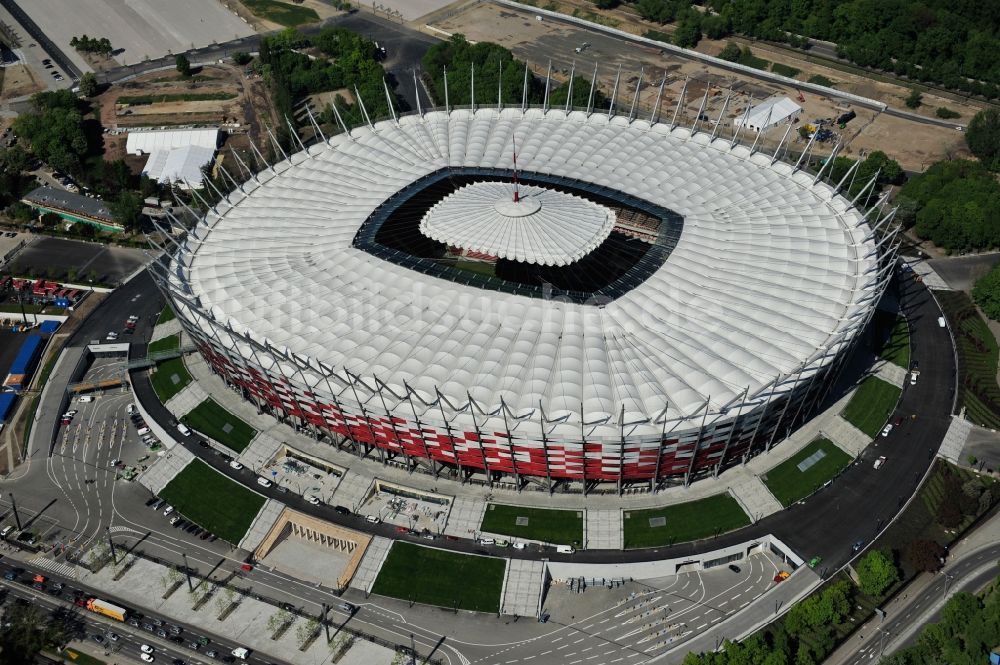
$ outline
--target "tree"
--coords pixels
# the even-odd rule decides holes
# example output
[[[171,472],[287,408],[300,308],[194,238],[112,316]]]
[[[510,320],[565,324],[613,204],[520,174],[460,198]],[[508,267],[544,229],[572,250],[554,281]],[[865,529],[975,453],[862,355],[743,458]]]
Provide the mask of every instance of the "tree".
[[[917,89],[912,89],[910,95],[906,98],[905,105],[909,108],[914,109],[919,107],[922,103],[922,97],[921,93]]]
[[[234,63],[241,66],[245,66],[251,62],[253,58],[249,53],[243,52],[235,52],[232,56]]]
[[[859,561],[856,567],[860,590],[871,598],[876,599],[899,579],[899,572],[893,560],[880,550],[872,550]]]
[[[942,567],[941,559],[945,556],[946,552],[944,548],[934,540],[919,539],[910,543],[907,552],[907,560],[912,568],[921,572],[928,572],[935,573]]]
[[[127,232],[135,232],[139,230],[141,218],[141,213],[143,202],[139,194],[130,190],[122,190],[118,198],[113,201],[109,202],[108,207],[115,221],[123,226]]]
[[[39,606],[17,599],[5,607],[3,627],[0,631],[0,665],[18,665],[35,661],[34,657],[41,649],[64,644],[68,637],[62,624],[43,614]]]
[[[595,6],[600,9],[611,9],[616,7],[620,4],[620,0],[592,0]]]
[[[742,53],[739,45],[734,42],[728,42],[726,46],[722,49],[718,55],[719,58],[732,62],[739,62]]]
[[[960,117],[961,114],[949,108],[945,107],[938,107],[935,113],[937,117],[944,119],[952,119]]]
[[[86,72],[80,77],[79,86],[81,94],[86,97],[92,97],[96,95],[99,89],[99,85],[95,75],[93,72]]]
[[[994,171],[1000,171],[1000,110],[992,107],[977,113],[969,124],[965,136],[966,142],[970,150],[984,165],[988,169]]]
[[[673,36],[674,45],[684,48],[694,48],[700,40],[702,35],[701,26],[701,14],[694,9],[689,9],[681,16]]]
[[[191,74],[191,65],[189,60],[184,53],[176,55],[175,62],[177,71],[184,77],[189,77]]]
[[[1000,320],[1000,264],[998,264],[975,283],[972,293],[973,298],[975,302],[991,320]]]
[[[79,235],[84,238],[93,238],[97,235],[97,230],[95,226],[91,224],[83,222],[78,222],[73,225],[73,230]]]

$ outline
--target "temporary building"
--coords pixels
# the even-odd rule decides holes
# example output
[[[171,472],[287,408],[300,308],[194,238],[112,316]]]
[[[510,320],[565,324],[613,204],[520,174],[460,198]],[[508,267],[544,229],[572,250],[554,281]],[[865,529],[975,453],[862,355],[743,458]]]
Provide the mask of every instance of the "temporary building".
[[[176,183],[182,187],[189,186],[199,188],[202,184],[202,167],[211,162],[218,143],[218,129],[191,129],[187,130],[142,131],[130,132],[127,139],[127,151],[132,154],[150,154],[149,159],[142,173],[162,184]]]
[[[778,98],[772,98],[750,109],[749,112],[736,118],[733,124],[737,127],[745,127],[756,132],[761,132],[798,117],[803,109],[786,96]]]

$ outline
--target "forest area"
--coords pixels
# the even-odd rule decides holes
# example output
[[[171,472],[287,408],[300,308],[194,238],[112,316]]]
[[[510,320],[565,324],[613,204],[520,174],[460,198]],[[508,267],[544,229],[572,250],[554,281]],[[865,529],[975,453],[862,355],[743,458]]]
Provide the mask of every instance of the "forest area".
[[[624,4],[645,19],[663,24],[675,23],[674,42],[681,47],[694,47],[703,36],[718,40],[735,34],[751,38],[785,43],[798,48],[810,48],[809,39],[836,43],[838,55],[858,65],[888,72],[916,81],[936,84],[988,99],[1000,99],[1000,15],[1000,3],[951,2],[944,0],[711,0],[693,3],[687,0],[592,0],[597,7],[608,8]]]

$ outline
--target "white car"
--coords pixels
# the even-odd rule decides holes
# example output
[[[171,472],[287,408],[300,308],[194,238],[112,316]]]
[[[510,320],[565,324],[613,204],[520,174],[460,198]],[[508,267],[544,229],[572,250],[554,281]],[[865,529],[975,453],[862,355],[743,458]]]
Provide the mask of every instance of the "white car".
[[[482,545],[493,545],[496,543],[495,539],[491,538],[480,538],[478,542]]]
[[[873,467],[876,471],[877,470],[883,466],[886,461],[886,456],[880,456],[874,463]]]
[[[76,410],[68,410],[64,415],[64,417],[68,417],[71,418],[77,415],[78,411]]]
[[[511,544],[513,548],[518,550],[522,550],[526,549],[526,543],[520,542],[515,542]]]
[[[154,648],[147,644],[141,644],[140,649],[143,653],[148,654],[154,653]]]
[[[136,408],[135,404],[128,404],[126,410],[127,414],[130,415],[134,414],[136,412]]]
[[[889,424],[886,424],[881,433],[883,437],[888,436],[892,430],[893,428],[893,424],[891,423],[887,423]]]
[[[136,315],[133,314],[128,317],[128,321],[134,322],[139,320],[140,317]]]
[[[232,469],[237,470],[241,470],[245,467],[241,463],[235,460],[229,461],[229,465]]]
[[[249,650],[243,647],[239,647],[231,650],[231,655],[242,660],[246,660],[249,654]]]
[[[115,340],[118,338],[118,334],[114,332],[108,332],[106,336],[106,340]]]
[[[378,524],[382,521],[379,517],[372,515],[368,515],[365,519],[368,523],[374,524]]]
[[[149,654],[145,653],[140,653],[140,658],[145,662],[151,663],[155,660],[153,656]]]
[[[262,477],[258,477],[257,480],[257,484],[265,488],[267,488],[271,486],[272,485],[271,481],[267,479]]]
[[[918,376],[917,372],[911,372],[910,377],[910,385],[916,385],[917,381],[917,376]]]
[[[321,501],[316,497],[312,495],[310,495],[305,497],[305,500],[311,504],[317,506],[321,504]]]
[[[163,512],[163,515],[166,516],[173,512],[175,510],[174,509],[171,505],[167,505]]]
[[[191,430],[187,426],[182,423],[177,423],[177,429],[182,435],[187,436],[191,436]]]

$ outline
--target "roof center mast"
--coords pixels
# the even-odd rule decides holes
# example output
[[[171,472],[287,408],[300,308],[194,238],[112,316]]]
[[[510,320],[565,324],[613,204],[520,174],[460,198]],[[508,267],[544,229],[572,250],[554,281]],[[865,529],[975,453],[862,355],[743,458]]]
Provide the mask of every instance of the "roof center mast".
[[[513,156],[513,184],[514,186],[513,199],[514,204],[519,203],[519,192],[516,157],[516,135],[512,134]]]

